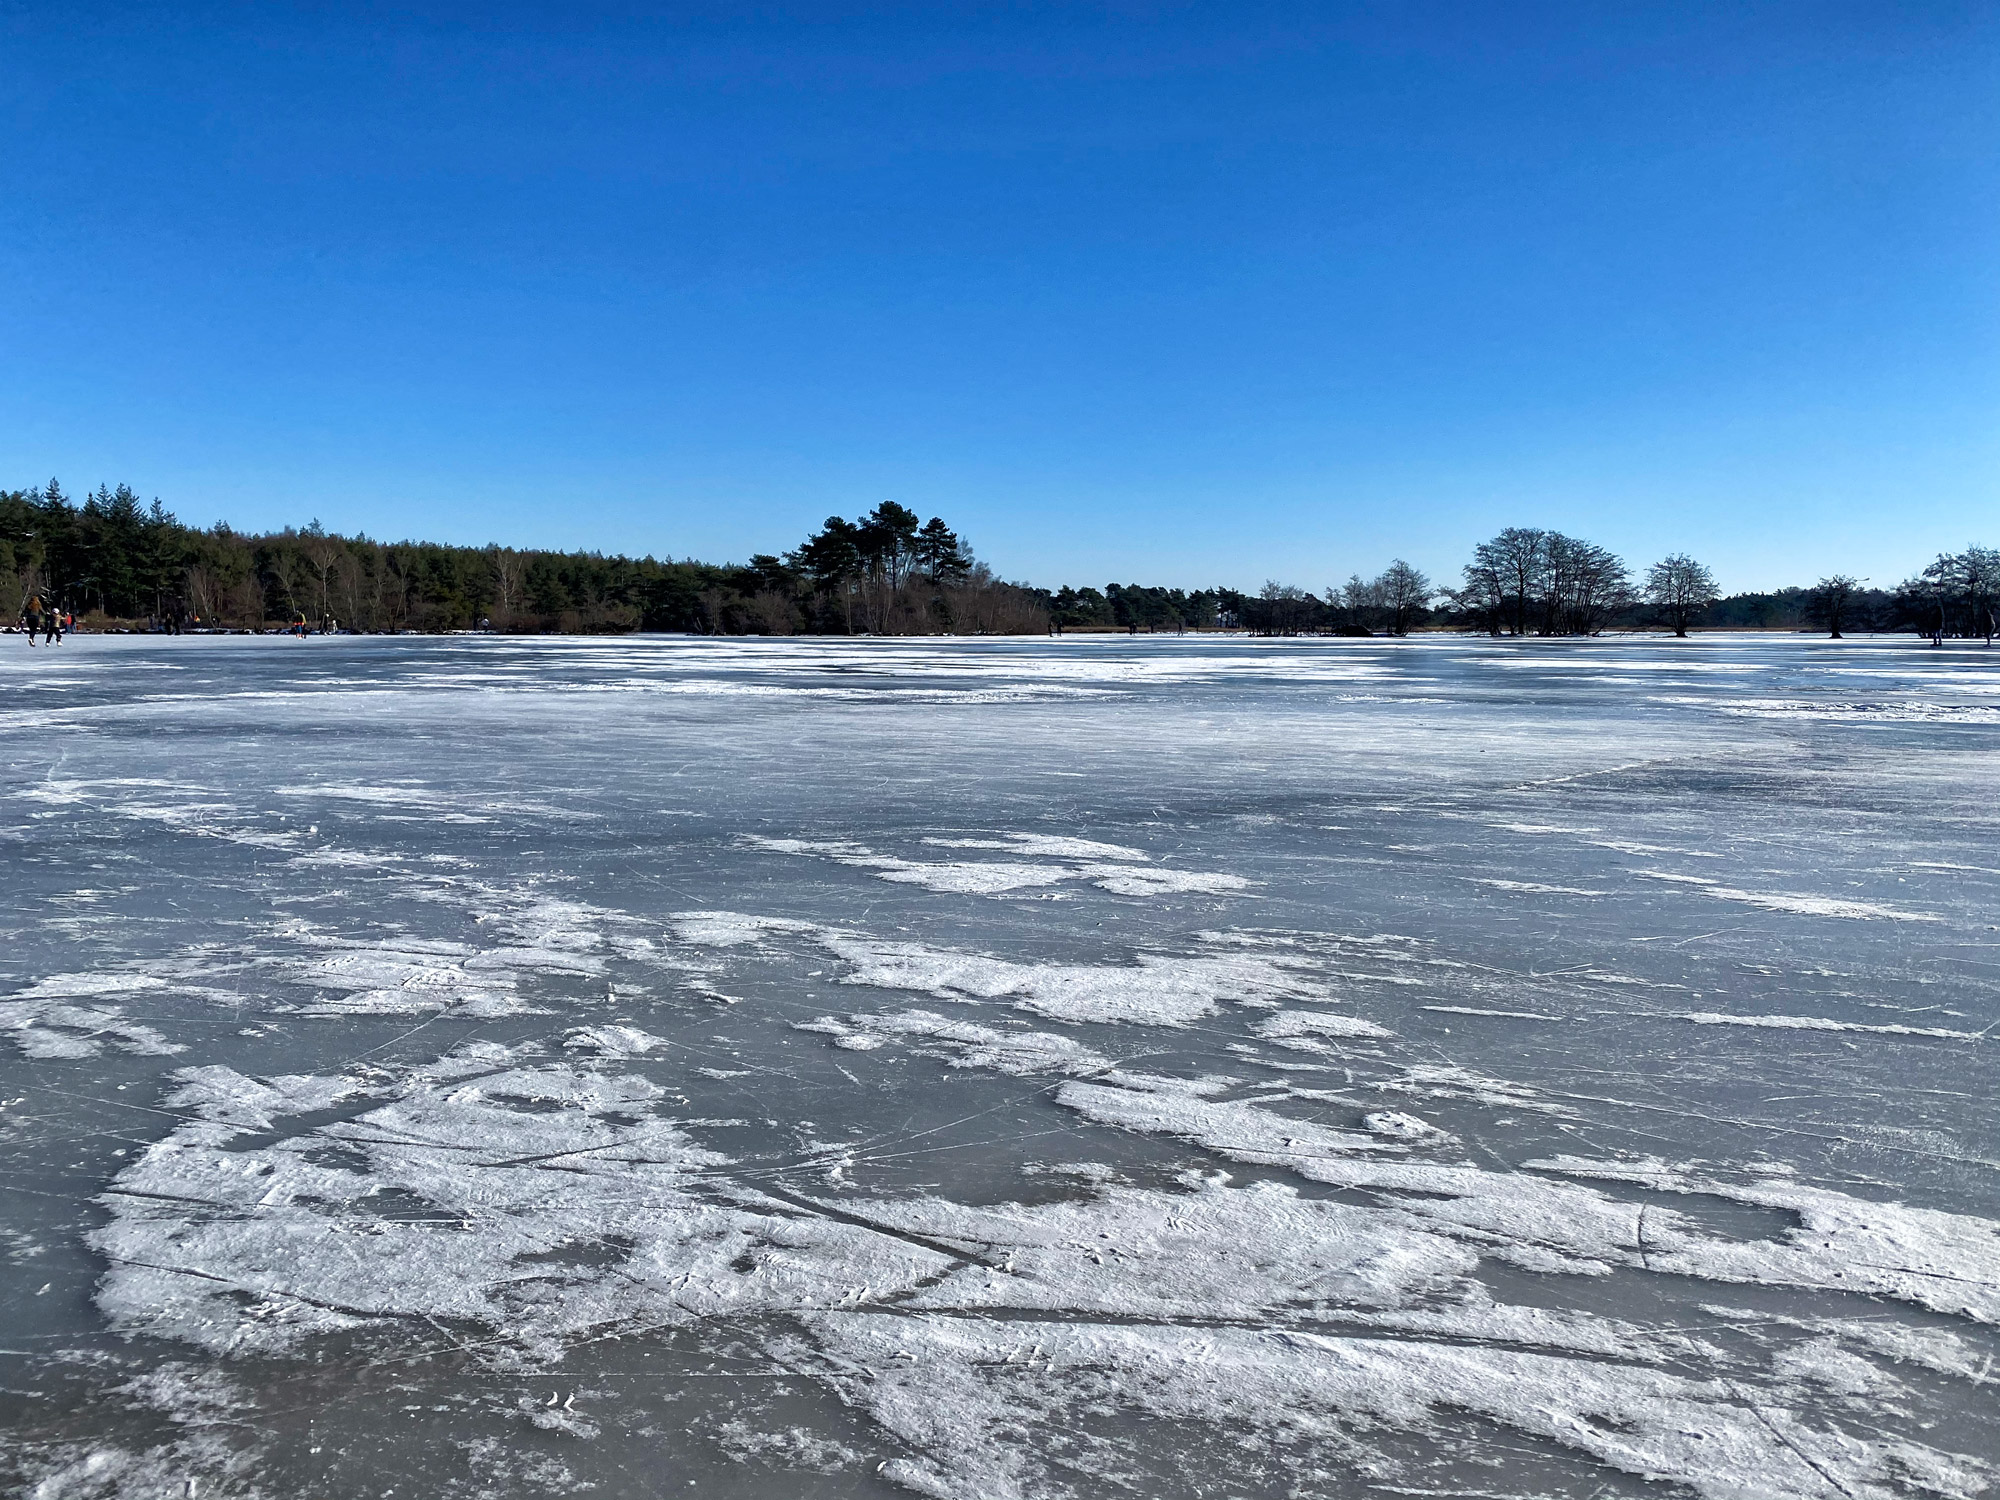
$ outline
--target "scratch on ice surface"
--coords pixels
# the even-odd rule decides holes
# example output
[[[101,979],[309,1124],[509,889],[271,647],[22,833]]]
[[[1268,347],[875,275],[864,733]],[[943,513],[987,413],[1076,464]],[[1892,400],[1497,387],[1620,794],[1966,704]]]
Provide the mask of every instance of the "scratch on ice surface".
[[[0,801],[23,864],[59,855],[75,899],[13,904],[0,965],[0,1131],[16,1193],[0,1211],[12,1309],[0,1474],[36,1500],[300,1494],[1063,1497],[1445,1495],[1972,1498],[2000,1479],[2000,1144],[1987,1038],[2000,1032],[1987,848],[1997,842],[1984,719],[1932,710],[1996,676],[1943,683],[1888,647],[1709,637],[1670,659],[1624,641],[1542,652],[1476,641],[713,642],[444,639],[270,643],[77,637],[62,771]],[[327,765],[271,767],[258,736],[324,723]],[[1868,669],[1868,714],[1838,675]],[[0,657],[10,683],[45,667]]]

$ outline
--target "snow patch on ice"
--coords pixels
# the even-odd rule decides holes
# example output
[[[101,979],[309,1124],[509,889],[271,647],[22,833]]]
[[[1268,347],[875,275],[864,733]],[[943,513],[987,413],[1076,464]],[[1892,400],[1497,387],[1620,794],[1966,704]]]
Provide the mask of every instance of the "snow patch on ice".
[[[1273,1456],[1274,1481],[1297,1474],[1300,1449],[1332,1458],[1371,1432],[1422,1432],[1452,1417],[1477,1416],[1639,1478],[1678,1484],[1709,1500],[1776,1494],[1819,1500],[1890,1496],[1910,1482],[1936,1493],[1966,1495],[1984,1487],[1987,1466],[1896,1437],[1862,1437],[1825,1425],[1788,1402],[1748,1399],[1734,1380],[1698,1379],[1633,1365],[1421,1339],[1338,1336],[1307,1329],[1114,1325],[930,1315],[892,1320],[828,1313],[808,1320],[842,1394],[922,1455],[886,1465],[884,1474],[927,1496],[1005,1500],[1082,1494],[1073,1476],[1110,1466],[1116,1448],[1077,1432],[1073,1414],[1083,1408],[1162,1424],[1285,1433],[1287,1452]],[[1072,1435],[1060,1460],[1047,1437],[1058,1431]]]
[[[669,920],[671,930],[679,941],[693,946],[724,949],[762,946],[768,937],[782,935],[814,936],[825,930],[820,924],[781,918],[718,910],[675,913]]]
[[[909,1286],[948,1267],[950,1257],[841,1219],[807,1214],[739,1188],[727,1199],[706,1190],[706,1174],[727,1162],[656,1111],[663,1091],[644,1079],[477,1045],[384,1084],[292,1080],[282,1089],[214,1067],[189,1078],[177,1105],[198,1113],[119,1174],[102,1199],[111,1220],[89,1238],[109,1263],[96,1300],[114,1328],[237,1355],[276,1352],[323,1333],[460,1323],[493,1330],[489,1354],[555,1359],[578,1336],[742,1313],[857,1304]],[[243,1121],[295,1117],[305,1101],[360,1093],[382,1101],[347,1118],[245,1140]]]
[[[1102,860],[1126,863],[1144,863],[1150,861],[1150,855],[1134,848],[1079,838],[1038,834],[1015,833],[996,838],[957,838],[925,837],[922,842],[930,846],[1005,851],[1023,855],[1063,859]]]
[[[1730,1026],[1769,1029],[1859,1033],[1966,1041],[1986,1040],[1989,1033],[1893,1024],[1870,1024],[1846,1022],[1826,1018],[1782,1015],[1745,1015],[1709,1012],[1682,1013],[1678,1019],[1705,1026]]]
[[[881,879],[947,893],[992,895],[1083,880],[1113,894],[1147,897],[1186,893],[1226,893],[1249,889],[1253,882],[1227,873],[1175,871],[1152,865],[1145,853],[1095,841],[1018,833],[1001,839],[923,839],[926,846],[987,849],[1019,855],[1052,857],[1052,862],[1031,864],[1014,861],[920,861],[880,853],[868,846],[846,840],[817,840],[744,835],[744,845],[774,853],[823,858],[842,865],[871,870]],[[1058,864],[1057,859],[1084,861]]]
[[[1192,893],[1223,894],[1249,889],[1255,883],[1245,878],[1219,872],[1174,871],[1156,867],[1139,867],[1105,864],[1088,864],[1077,867],[1076,876],[1112,894],[1139,897]]]
[[[1721,1281],[1760,1282],[1887,1297],[1983,1324],[2000,1325],[2000,1223],[1979,1217],[1865,1199],[1776,1176],[1741,1183],[1651,1160],[1604,1161],[1564,1156],[1524,1164],[1531,1169],[1636,1184],[1656,1192],[1709,1196],[1795,1214],[1799,1225],[1776,1240],[1726,1240],[1704,1236],[1660,1244],[1648,1252],[1649,1269]]]
[[[1427,1012],[1543,1022],[1561,1022],[1565,1017],[1546,1013],[1451,1005],[1423,1005],[1422,1009]]]
[[[1679,706],[1702,708],[1734,718],[1814,720],[1857,724],[1882,723],[1986,724],[2000,722],[2000,706],[1984,704],[1958,704],[1921,700],[1846,701],[1749,698],[1716,700],[1687,697],[1656,697],[1652,701]]]
[[[1019,963],[988,955],[829,933],[821,941],[851,966],[842,983],[927,993],[948,1001],[1012,1000],[1017,1008],[1065,1021],[1184,1026],[1215,1011],[1224,1000],[1256,1005],[1323,997],[1323,988],[1299,961],[1245,954],[1179,956],[1140,953],[1131,964],[1115,965]]]
[[[870,1015],[828,1016],[797,1024],[794,1029],[826,1035],[844,1049],[869,1052],[896,1040],[911,1044],[916,1052],[948,1059],[953,1066],[978,1068],[1016,1075],[1051,1072],[1090,1077],[1115,1068],[1113,1060],[1071,1038],[1044,1032],[999,1029],[956,1020],[923,1009]]]
[[[92,997],[149,991],[163,987],[163,980],[143,975],[70,974],[49,977],[0,1002],[0,1028],[26,1057],[49,1060],[70,1060],[98,1056],[106,1043],[129,1054],[161,1056],[184,1051],[154,1028],[127,1018],[122,1006],[66,1003],[66,997]]]
[[[1801,893],[1761,893],[1727,886],[1708,878],[1657,871],[1643,870],[1633,872],[1643,878],[1694,887],[1707,896],[1785,913],[1855,919],[1882,919],[1922,922],[1937,922],[1943,919],[1934,914],[1885,905],[1824,897]]]
[[[571,1029],[565,1036],[563,1045],[566,1050],[607,1058],[621,1058],[644,1055],[673,1045],[668,1040],[633,1026],[612,1024]]]
[[[1283,1011],[1258,1023],[1253,1029],[1256,1034],[1295,1050],[1310,1051],[1321,1050],[1318,1044],[1321,1038],[1385,1038],[1394,1034],[1375,1023],[1355,1017],[1323,1012]]]
[[[156,976],[137,973],[91,972],[87,973],[65,973],[48,976],[9,997],[18,1000],[57,998],[76,999],[129,994],[166,988],[168,983]]]
[[[1580,896],[1602,896],[1610,893],[1603,890],[1496,878],[1466,877],[1470,883],[1513,892],[1539,894],[1560,894]]]

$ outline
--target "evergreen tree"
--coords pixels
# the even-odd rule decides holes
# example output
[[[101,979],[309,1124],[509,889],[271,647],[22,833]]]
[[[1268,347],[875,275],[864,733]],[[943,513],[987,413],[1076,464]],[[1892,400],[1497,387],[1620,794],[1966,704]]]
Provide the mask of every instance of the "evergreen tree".
[[[915,538],[916,559],[929,581],[934,584],[961,583],[972,569],[972,558],[965,550],[958,535],[944,524],[942,519],[934,516],[924,525]]]
[[[1860,580],[1847,575],[1834,575],[1822,579],[1812,588],[1809,607],[1812,618],[1826,629],[1833,640],[1843,638],[1843,628],[1851,615]]]

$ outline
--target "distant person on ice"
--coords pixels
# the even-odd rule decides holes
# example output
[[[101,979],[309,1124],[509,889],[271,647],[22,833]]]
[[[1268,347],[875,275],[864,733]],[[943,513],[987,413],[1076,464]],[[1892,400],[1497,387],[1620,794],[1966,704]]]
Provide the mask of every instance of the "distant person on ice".
[[[25,627],[28,643],[32,649],[35,644],[35,637],[42,625],[42,604],[39,596],[32,596],[26,603],[23,609],[21,619]]]

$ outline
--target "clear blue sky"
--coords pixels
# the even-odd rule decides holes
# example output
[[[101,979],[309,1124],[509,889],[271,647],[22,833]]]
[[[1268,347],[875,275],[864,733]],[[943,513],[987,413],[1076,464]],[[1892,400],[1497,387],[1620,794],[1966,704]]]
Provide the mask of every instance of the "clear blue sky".
[[[1943,548],[2000,539],[2000,5],[1897,3],[955,5],[509,5],[0,6],[0,487],[126,480],[191,521],[255,528],[309,520],[373,534],[733,558],[789,547],[824,517],[892,498],[955,523],[1002,573],[1039,582],[1331,583],[1403,556],[1440,575],[1502,524],[1548,524],[1608,543],[1639,564],[1680,548],[1710,560],[1726,587],[1765,587],[1842,569],[1892,583]]]

